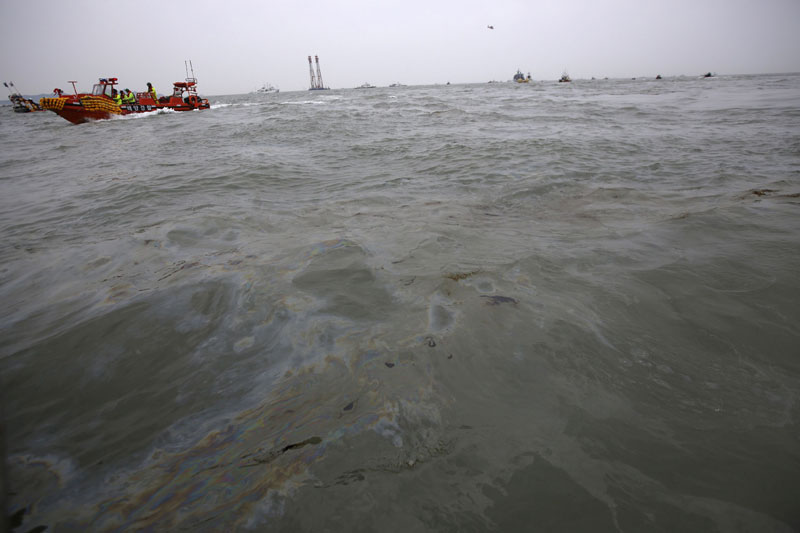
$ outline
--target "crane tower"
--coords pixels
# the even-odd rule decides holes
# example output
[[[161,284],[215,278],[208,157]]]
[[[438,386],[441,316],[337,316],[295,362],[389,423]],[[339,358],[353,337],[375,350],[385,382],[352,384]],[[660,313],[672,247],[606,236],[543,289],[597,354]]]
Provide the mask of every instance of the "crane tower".
[[[316,68],[317,72],[317,77],[318,83],[320,88],[324,89],[325,88],[322,77],[319,63],[319,59],[317,55],[315,55]]]
[[[312,59],[310,55],[308,57],[310,76],[310,85],[311,85],[309,90],[313,90],[318,88],[312,63]]]
[[[318,56],[314,56],[316,64],[316,77],[315,75],[314,66],[313,66],[311,57],[309,54],[308,58],[309,64],[310,80],[311,86],[309,90],[327,90],[328,88],[324,86],[321,73]]]

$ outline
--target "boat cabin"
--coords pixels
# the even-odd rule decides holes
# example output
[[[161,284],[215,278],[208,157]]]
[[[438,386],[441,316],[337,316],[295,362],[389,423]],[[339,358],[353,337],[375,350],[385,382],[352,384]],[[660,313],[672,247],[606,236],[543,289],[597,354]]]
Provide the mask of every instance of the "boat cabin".
[[[200,104],[200,99],[197,95],[197,80],[193,78],[186,78],[186,81],[177,81],[172,84],[172,94],[169,99],[169,105],[177,105],[186,104],[195,107]]]
[[[100,78],[98,83],[93,86],[92,94],[96,96],[100,96],[104,95],[112,99],[112,90],[119,80],[116,78]]]
[[[196,82],[174,82],[173,86],[173,96],[178,97],[182,97],[184,93],[191,94],[196,94]]]

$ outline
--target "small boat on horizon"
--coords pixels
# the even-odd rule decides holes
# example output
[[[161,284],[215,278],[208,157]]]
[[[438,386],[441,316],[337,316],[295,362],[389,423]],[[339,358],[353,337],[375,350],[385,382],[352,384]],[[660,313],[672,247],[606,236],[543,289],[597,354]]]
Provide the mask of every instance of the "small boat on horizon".
[[[367,82],[366,82],[361,85],[354,88],[359,89],[369,89],[376,88],[376,86],[371,84]]]
[[[567,72],[565,70],[562,74],[562,75],[558,81],[561,82],[570,82],[572,81]]]
[[[280,93],[279,89],[268,83],[265,83],[259,88],[252,92],[258,94],[269,94]]]
[[[399,83],[401,82],[396,82],[391,84],[390,83],[389,87],[405,87],[406,85]]]
[[[527,77],[518,69],[516,73],[513,77],[513,81],[517,83],[529,83],[531,80],[531,76],[530,71],[527,75]]]

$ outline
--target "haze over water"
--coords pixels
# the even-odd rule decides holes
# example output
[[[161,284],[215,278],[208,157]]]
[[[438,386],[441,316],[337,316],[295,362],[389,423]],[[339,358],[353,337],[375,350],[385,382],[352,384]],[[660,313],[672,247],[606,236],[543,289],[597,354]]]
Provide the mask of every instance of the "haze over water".
[[[209,111],[147,115],[75,126],[52,114],[13,115],[7,107],[0,125],[0,259],[0,352],[11,513],[30,505],[22,531],[44,524],[56,531],[704,531],[792,531],[800,528],[800,432],[798,428],[800,381],[800,75],[651,79],[407,87],[215,97]]]

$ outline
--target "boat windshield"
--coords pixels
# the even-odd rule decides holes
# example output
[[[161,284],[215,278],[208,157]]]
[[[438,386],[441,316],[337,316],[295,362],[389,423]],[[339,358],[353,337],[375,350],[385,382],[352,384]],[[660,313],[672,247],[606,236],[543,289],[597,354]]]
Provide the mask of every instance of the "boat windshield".
[[[93,90],[92,94],[96,96],[100,96],[105,94],[107,96],[111,97],[111,92],[112,86],[108,84],[96,84],[93,86]]]

